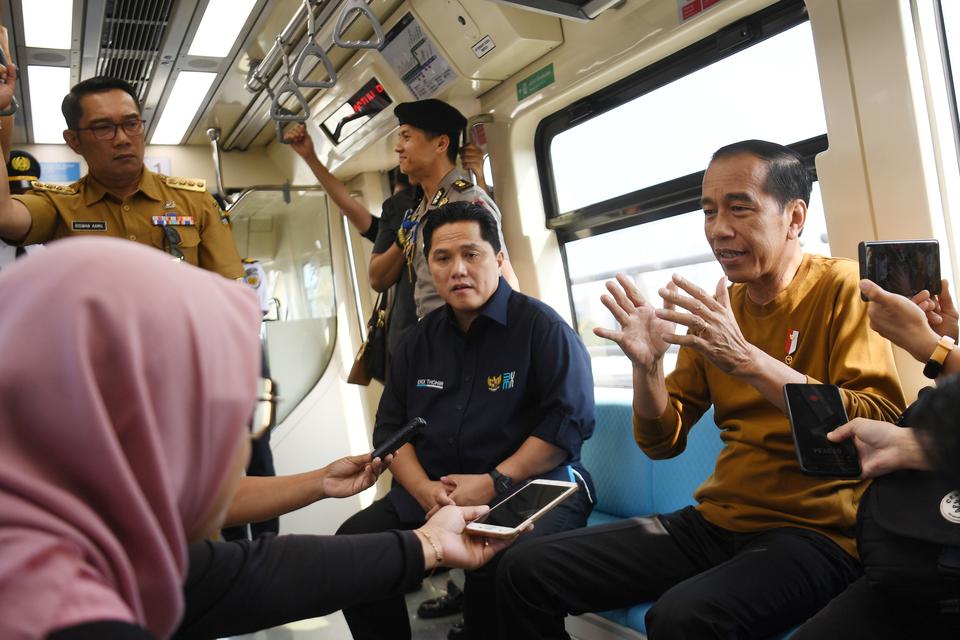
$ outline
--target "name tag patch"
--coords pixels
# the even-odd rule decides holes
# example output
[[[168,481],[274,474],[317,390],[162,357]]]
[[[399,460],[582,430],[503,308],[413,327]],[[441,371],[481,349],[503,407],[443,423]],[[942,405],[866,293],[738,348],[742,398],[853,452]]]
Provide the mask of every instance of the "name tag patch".
[[[195,226],[194,218],[191,216],[165,215],[159,215],[151,217],[153,226]]]
[[[100,221],[72,221],[72,229],[75,231],[106,231],[107,227],[106,222]]]
[[[430,379],[418,379],[416,384],[417,388],[428,388],[442,390],[444,387],[444,381],[440,380]]]

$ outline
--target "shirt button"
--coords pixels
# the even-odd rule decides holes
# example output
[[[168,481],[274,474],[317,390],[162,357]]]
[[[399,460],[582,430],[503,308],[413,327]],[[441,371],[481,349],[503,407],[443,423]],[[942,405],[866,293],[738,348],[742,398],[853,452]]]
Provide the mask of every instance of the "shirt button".
[[[453,445],[454,443],[454,439],[452,438],[448,438],[448,444]]]
[[[463,409],[461,404],[457,404],[456,407],[458,411]]]
[[[129,211],[130,209],[129,205],[123,205],[122,209],[125,211]]]
[[[134,235],[130,235],[129,238],[130,240],[134,241],[136,240],[136,236]]]
[[[465,382],[469,383],[472,379],[472,377],[470,376],[466,376],[465,378]]]

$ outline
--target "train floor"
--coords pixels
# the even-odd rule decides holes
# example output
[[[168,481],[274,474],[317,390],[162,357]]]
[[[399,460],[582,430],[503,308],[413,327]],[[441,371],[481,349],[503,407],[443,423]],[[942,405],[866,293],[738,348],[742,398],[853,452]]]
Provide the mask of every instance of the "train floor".
[[[416,616],[416,609],[422,601],[442,595],[448,579],[453,578],[459,586],[463,585],[463,571],[453,570],[448,573],[432,576],[425,581],[419,591],[408,594],[406,598],[411,624],[413,640],[445,640],[450,626],[461,619],[459,614],[435,619],[421,619]],[[348,627],[342,613],[337,612],[324,617],[305,620],[258,632],[233,638],[232,640],[349,640],[350,636]]]

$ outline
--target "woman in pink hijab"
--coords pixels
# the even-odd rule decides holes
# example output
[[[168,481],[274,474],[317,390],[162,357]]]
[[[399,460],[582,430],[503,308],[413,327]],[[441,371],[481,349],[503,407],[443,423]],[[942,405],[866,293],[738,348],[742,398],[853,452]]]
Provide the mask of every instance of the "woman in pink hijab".
[[[0,467],[0,638],[169,637],[184,607],[181,587],[187,566],[186,542],[210,535],[218,529],[248,454],[249,439],[244,433],[255,403],[260,354],[257,336],[260,314],[251,291],[217,275],[174,262],[161,252],[128,241],[86,238],[57,242],[46,251],[4,270],[0,277]]]

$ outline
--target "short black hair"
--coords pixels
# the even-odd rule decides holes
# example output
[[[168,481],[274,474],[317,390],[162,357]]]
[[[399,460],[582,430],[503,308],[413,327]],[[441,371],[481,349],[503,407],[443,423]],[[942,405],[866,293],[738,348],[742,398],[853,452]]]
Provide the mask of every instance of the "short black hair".
[[[73,86],[62,102],[61,110],[66,122],[68,129],[76,130],[79,126],[83,113],[81,105],[81,99],[88,95],[107,92],[113,90],[121,90],[129,94],[137,106],[138,112],[142,110],[136,91],[132,85],[122,79],[106,76],[97,76],[83,81]]]
[[[741,141],[722,147],[713,154],[711,161],[743,154],[752,155],[764,161],[767,168],[766,182],[764,187],[767,192],[774,196],[783,210],[792,200],[801,199],[809,206],[812,184],[812,177],[801,154],[791,148],[772,142],[754,139]]]
[[[444,225],[462,221],[476,222],[479,226],[481,237],[492,247],[495,254],[501,250],[498,225],[493,215],[484,207],[476,203],[459,201],[445,204],[434,210],[429,211],[424,226],[423,234],[424,244],[424,255],[429,258],[433,234],[436,229]]]
[[[455,165],[458,157],[460,146],[460,131],[448,132],[438,132],[426,130],[422,130],[425,136],[428,140],[432,140],[441,135],[446,135],[450,141],[446,153],[447,157],[451,163]]]

